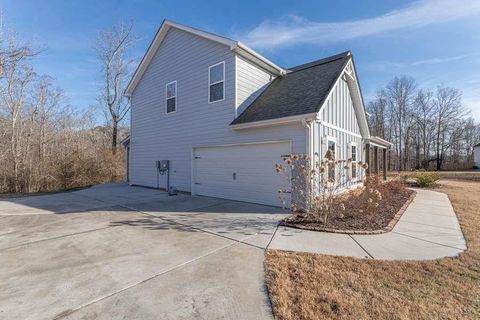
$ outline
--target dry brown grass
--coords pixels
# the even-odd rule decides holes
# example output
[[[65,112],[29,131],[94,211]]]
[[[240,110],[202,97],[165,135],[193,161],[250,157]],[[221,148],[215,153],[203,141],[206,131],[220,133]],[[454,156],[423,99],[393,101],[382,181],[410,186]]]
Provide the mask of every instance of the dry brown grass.
[[[302,253],[297,253],[269,250],[266,255],[266,273],[267,283],[276,319],[480,319],[480,183],[461,181],[443,181],[437,190],[448,194],[454,207],[467,240],[468,250],[459,257],[427,261],[389,261],[369,260]]]

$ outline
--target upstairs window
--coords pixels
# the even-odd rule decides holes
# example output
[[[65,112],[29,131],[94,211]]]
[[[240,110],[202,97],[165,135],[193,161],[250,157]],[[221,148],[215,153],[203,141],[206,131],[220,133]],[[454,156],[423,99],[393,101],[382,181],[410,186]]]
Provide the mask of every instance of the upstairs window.
[[[209,67],[209,103],[224,100],[225,90],[224,82],[225,76],[225,62],[222,62]]]
[[[169,113],[176,112],[176,107],[177,87],[177,81],[174,81],[167,84],[166,85],[166,111],[167,115]]]

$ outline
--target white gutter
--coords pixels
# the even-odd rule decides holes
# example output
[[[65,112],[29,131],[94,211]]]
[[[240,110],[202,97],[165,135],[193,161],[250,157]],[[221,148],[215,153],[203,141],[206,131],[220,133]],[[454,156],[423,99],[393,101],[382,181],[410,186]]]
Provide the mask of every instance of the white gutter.
[[[315,118],[317,114],[313,113],[314,114],[305,114],[294,116],[266,120],[251,122],[236,124],[230,125],[231,129],[236,130],[246,129],[253,128],[278,125],[287,123],[291,123],[303,121],[304,119]]]
[[[261,65],[268,70],[273,73],[281,76],[286,74],[286,70],[285,70],[269,60],[256,52],[241,42],[237,42],[235,47],[231,47],[234,51],[248,59]]]

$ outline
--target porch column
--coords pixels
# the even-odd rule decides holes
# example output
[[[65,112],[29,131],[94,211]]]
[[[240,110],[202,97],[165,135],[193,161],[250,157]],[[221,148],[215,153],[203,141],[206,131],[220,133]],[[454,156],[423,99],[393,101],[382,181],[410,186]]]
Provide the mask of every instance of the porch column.
[[[370,144],[368,143],[366,144],[365,145],[365,162],[367,163],[368,167],[366,171],[366,175],[369,176],[371,171],[370,154]]]
[[[383,179],[386,180],[387,180],[387,149],[385,148],[382,150],[383,154]]]
[[[376,146],[374,146],[374,173],[377,175],[379,172],[379,162],[378,151],[378,147]]]

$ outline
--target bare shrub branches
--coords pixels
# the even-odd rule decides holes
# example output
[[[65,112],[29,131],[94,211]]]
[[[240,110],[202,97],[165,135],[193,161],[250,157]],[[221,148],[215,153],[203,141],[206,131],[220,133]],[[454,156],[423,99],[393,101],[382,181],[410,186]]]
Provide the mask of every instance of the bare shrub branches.
[[[54,85],[50,77],[37,75],[31,64],[31,59],[35,57],[35,52],[27,45],[18,45],[17,38],[13,36],[0,42],[0,55],[2,59],[3,72],[0,76],[0,154],[0,192],[32,192],[56,190],[112,181],[123,178],[123,158],[122,153],[113,156],[109,148],[110,140],[106,131],[90,127],[95,122],[91,114],[78,112],[66,104],[63,91]]]
[[[334,152],[328,150],[323,158],[318,161],[313,161],[306,155],[292,154],[285,158],[284,164],[276,164],[275,169],[278,174],[283,174],[291,185],[291,199],[286,199],[284,190],[279,191],[282,202],[285,206],[289,201],[291,210],[309,217],[315,220],[320,220],[326,225],[334,210],[341,208],[346,208],[343,198],[338,196],[340,190],[352,185],[356,182],[352,177],[352,159],[342,160],[336,159]],[[353,169],[358,171],[355,176],[358,177],[363,176],[363,170],[368,169],[368,164],[360,162]]]

